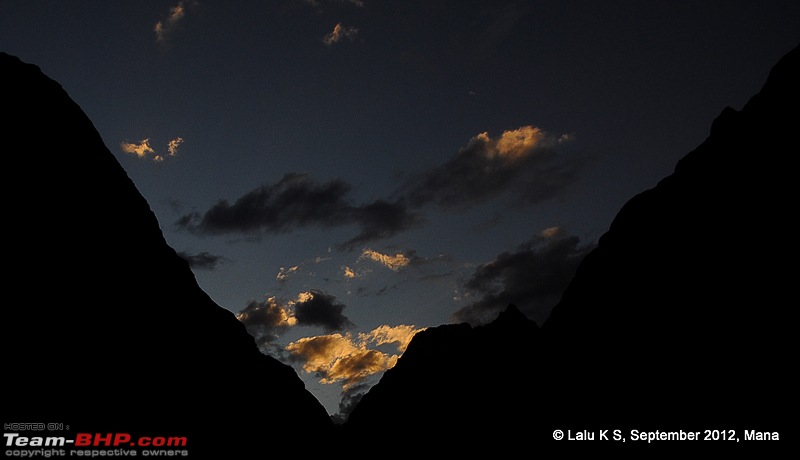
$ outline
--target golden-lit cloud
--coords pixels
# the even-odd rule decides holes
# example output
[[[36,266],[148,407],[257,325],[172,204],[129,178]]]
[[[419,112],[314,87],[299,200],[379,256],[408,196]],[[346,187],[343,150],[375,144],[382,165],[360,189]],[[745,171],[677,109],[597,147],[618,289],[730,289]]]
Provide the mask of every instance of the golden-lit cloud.
[[[524,155],[532,150],[541,140],[545,134],[538,128],[531,126],[525,126],[518,129],[504,131],[500,138],[496,143],[496,149],[499,155],[515,158]]]
[[[342,383],[345,391],[349,388],[362,382],[369,377],[393,367],[415,333],[421,331],[411,326],[403,325],[392,327],[383,325],[368,333],[359,334],[357,340],[350,334],[339,333],[303,338],[289,344],[286,348],[292,361],[300,362],[304,371],[318,375],[322,384]],[[395,343],[399,353],[391,354],[369,347]]]
[[[293,315],[292,311],[281,305],[279,305],[275,297],[270,297],[263,303],[251,302],[252,308],[242,310],[236,317],[241,321],[247,323],[259,317],[259,312],[268,312],[270,319],[269,324],[276,326],[293,326],[297,324],[297,320]]]
[[[353,42],[358,32],[358,29],[354,27],[344,27],[341,23],[337,23],[334,28],[330,33],[325,35],[322,40],[325,45],[330,46],[338,42],[344,38],[346,38]]]
[[[184,142],[183,138],[179,137],[173,139],[168,142],[168,155],[173,156],[177,155],[178,149],[180,145]]]
[[[292,302],[292,304],[295,304],[307,302],[313,299],[314,297],[314,293],[309,291],[305,292],[302,292],[298,294],[296,301]]]
[[[393,326],[383,325],[374,329],[368,333],[363,333],[359,334],[359,339],[364,343],[368,342],[378,346],[385,344],[395,343],[399,352],[404,352],[414,335],[425,328],[418,329],[410,325],[403,325]]]
[[[369,249],[364,249],[361,256],[363,258],[368,258],[383,265],[392,270],[396,271],[406,266],[410,263],[410,259],[400,253],[393,256],[385,254]]]
[[[565,144],[573,140],[571,135],[554,135],[532,125],[525,125],[515,129],[507,130],[495,138],[484,132],[471,138],[465,147],[447,161],[411,178],[399,190],[414,209],[433,202],[446,209],[464,208],[503,195],[510,197],[518,205],[532,205],[562,194],[575,181],[577,172],[583,163],[581,156],[564,154],[570,152]]]
[[[483,149],[484,154],[489,158],[496,158],[507,161],[512,161],[532,154],[539,145],[544,141],[550,144],[555,144],[563,142],[569,139],[568,134],[554,139],[548,138],[547,134],[538,127],[528,125],[512,130],[507,130],[502,133],[499,138],[494,139],[489,136],[488,132],[481,133],[473,138],[473,142],[477,141],[484,144]]]
[[[346,278],[351,279],[355,278],[358,276],[353,269],[347,266],[343,266],[345,267],[342,267],[343,273]]]
[[[286,305],[281,305],[275,297],[269,297],[263,302],[252,301],[242,310],[236,315],[237,319],[243,323],[248,331],[256,340],[259,345],[266,345],[275,340],[291,327],[297,325],[297,320],[292,310]]]
[[[148,139],[144,139],[137,143],[122,142],[121,145],[122,150],[126,153],[133,154],[140,158],[144,158],[148,153],[155,154],[155,152],[149,144],[149,137]]]
[[[293,266],[288,268],[281,267],[277,275],[276,276],[276,280],[280,282],[285,282],[290,275],[297,273],[300,268],[299,266]]]
[[[139,158],[145,158],[151,155],[154,162],[163,162],[166,158],[164,154],[157,152],[150,144],[150,139],[146,138],[137,143],[132,143],[125,141],[120,144],[123,152],[136,155]],[[167,155],[173,157],[177,155],[179,147],[184,141],[182,137],[177,137],[170,140],[167,145]]]

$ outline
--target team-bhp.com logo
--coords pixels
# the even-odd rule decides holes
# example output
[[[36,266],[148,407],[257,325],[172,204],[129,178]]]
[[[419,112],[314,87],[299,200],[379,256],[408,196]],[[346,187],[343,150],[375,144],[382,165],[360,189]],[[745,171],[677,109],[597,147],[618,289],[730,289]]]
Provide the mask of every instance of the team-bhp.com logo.
[[[62,436],[29,437],[22,436],[18,433],[3,433],[6,447],[63,447],[69,445],[79,447],[186,447],[188,438],[179,436],[167,437],[160,436],[152,437],[147,436],[133,437],[127,433],[77,433],[74,439],[68,439]]]

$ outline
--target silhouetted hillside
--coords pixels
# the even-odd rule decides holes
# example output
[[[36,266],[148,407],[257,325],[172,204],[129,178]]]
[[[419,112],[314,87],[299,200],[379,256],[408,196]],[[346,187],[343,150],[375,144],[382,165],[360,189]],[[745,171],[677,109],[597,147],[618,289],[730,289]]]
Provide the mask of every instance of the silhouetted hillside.
[[[542,330],[549,356],[570,356],[569,360],[550,360],[549,392],[564,395],[548,411],[554,424],[578,420],[593,426],[614,424],[689,429],[709,428],[779,430],[789,437],[783,408],[794,392],[791,375],[794,358],[790,311],[796,253],[790,240],[795,204],[794,194],[795,174],[791,165],[798,150],[794,132],[798,126],[800,51],[796,47],[775,65],[761,91],[739,111],[727,107],[712,124],[709,137],[679,162],[673,174],[625,204],[596,248],[584,261]]]
[[[346,433],[363,438],[375,437],[385,425],[404,431],[398,446],[416,448],[420,438],[433,440],[440,450],[463,453],[523,448],[544,449],[602,445],[553,440],[553,430],[624,430],[739,430],[779,431],[784,440],[792,438],[787,407],[795,392],[792,374],[796,356],[790,318],[796,252],[791,241],[795,207],[793,158],[797,152],[799,52],[796,48],[775,65],[761,91],[739,111],[727,107],[712,124],[708,139],[679,162],[673,174],[625,204],[596,248],[586,258],[542,329],[537,332],[524,318],[507,321],[513,309],[485,327],[471,328],[465,324],[443,326],[418,333],[396,365],[365,395],[343,428]],[[701,443],[681,447],[711,447]]]
[[[539,348],[537,324],[523,316],[515,306],[510,306],[489,324],[472,328],[466,323],[444,325],[427,329],[416,334],[395,367],[386,371],[379,383],[363,396],[345,424],[344,430],[357,437],[360,431],[371,432],[375,429],[403,433],[404,448],[434,448],[452,435],[457,436],[446,443],[469,444],[475,439],[460,439],[464,434],[476,434],[495,437],[494,442],[502,445],[502,437],[518,435],[518,425],[534,417],[535,382],[539,377],[534,364],[535,354]]]
[[[64,90],[36,68],[4,53],[0,55],[2,109],[4,224],[8,259],[4,285],[7,302],[3,309],[3,423],[54,422],[70,425],[72,432],[123,432],[154,436],[187,436],[189,453],[262,451],[277,439],[284,443],[326,435],[333,426],[324,408],[305,388],[294,369],[260,353],[253,339],[232,313],[218,306],[199,288],[188,265],[166,243],[153,213],[81,109],[72,101]]]

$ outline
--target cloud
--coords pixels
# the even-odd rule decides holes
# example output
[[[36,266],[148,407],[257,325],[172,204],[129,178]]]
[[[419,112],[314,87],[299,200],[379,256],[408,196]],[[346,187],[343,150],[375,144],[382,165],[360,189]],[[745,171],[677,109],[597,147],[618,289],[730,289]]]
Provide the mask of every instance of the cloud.
[[[388,344],[396,344],[398,351],[404,352],[414,335],[418,332],[424,329],[418,329],[410,325],[402,325],[394,326],[382,325],[367,333],[360,333],[358,337],[361,342],[366,343],[371,343],[377,346]]]
[[[572,140],[570,135],[555,136],[529,124],[513,130],[505,131],[497,138],[493,138],[486,132],[477,135],[453,157],[442,164],[434,167],[414,177],[401,187],[399,193],[404,196],[412,207],[420,207],[432,203],[444,208],[466,207],[510,191],[520,205],[534,204],[556,196],[575,180],[575,174],[581,162],[558,153],[562,146]]]
[[[250,301],[248,305],[237,314],[237,319],[243,323],[250,334],[255,338],[257,343],[261,346],[265,346],[274,341],[291,327],[298,323],[297,319],[293,316],[293,312],[288,308],[279,304],[275,297],[271,297],[262,302]]]
[[[349,225],[358,225],[362,232],[341,245],[345,248],[351,248],[357,244],[380,238],[386,238],[420,223],[419,215],[409,210],[401,201],[391,203],[381,200],[359,206],[351,204],[346,198],[352,187],[348,183],[341,180],[318,183],[305,174],[291,173],[285,175],[278,183],[259,187],[240,197],[232,204],[225,200],[220,201],[203,214],[191,213],[183,216],[176,222],[178,226],[200,234],[212,234],[239,233],[256,235],[261,232],[284,233],[294,229],[314,226],[324,228]]]
[[[131,143],[123,140],[120,145],[123,152],[135,155],[139,158],[146,158],[151,155],[154,162],[161,162],[165,160],[165,156],[162,154],[157,152],[150,144],[150,139],[146,138],[136,143]],[[173,157],[177,155],[179,147],[185,141],[180,136],[169,141],[167,145],[167,155]]]
[[[149,143],[149,138],[141,140],[139,143],[130,143],[126,141],[122,142],[121,145],[123,152],[136,155],[137,157],[142,158],[146,157],[147,154],[155,154],[155,151],[151,147]]]
[[[188,2],[184,0],[180,0],[176,5],[170,8],[168,16],[165,20],[157,22],[154,27],[154,31],[156,35],[156,41],[160,43],[165,43],[173,31],[185,18],[187,10],[187,6],[191,6],[196,4],[196,2]]]
[[[280,283],[285,283],[286,281],[292,274],[296,274],[300,270],[300,266],[293,266],[288,268],[282,267],[280,268],[279,272],[276,276],[276,280]]]
[[[364,249],[361,256],[363,258],[367,258],[377,262],[394,271],[396,271],[408,265],[410,261],[406,256],[400,253],[393,256],[384,254],[370,249]]]
[[[344,38],[346,38],[353,42],[358,32],[358,29],[354,27],[344,27],[341,23],[337,23],[334,28],[333,31],[325,35],[322,40],[324,44],[330,47]]]
[[[340,425],[345,422],[346,422],[350,414],[369,389],[370,385],[363,383],[350,385],[347,390],[342,392],[342,397],[339,404],[339,410],[337,414],[332,415],[333,422]]]
[[[168,152],[169,156],[176,156],[178,151],[179,146],[184,142],[183,138],[179,137],[178,137],[174,139],[173,139],[168,142]]]
[[[214,270],[218,264],[226,260],[223,256],[213,255],[207,252],[202,252],[198,254],[191,254],[184,252],[178,252],[178,255],[187,261],[191,268],[210,270]]]
[[[327,332],[340,331],[355,325],[342,313],[346,306],[336,302],[336,297],[319,291],[309,291],[300,294],[297,301],[294,305],[294,314],[298,325],[317,326],[321,327]]]
[[[351,279],[355,278],[359,276],[353,269],[347,266],[343,266],[342,269],[343,274],[346,278]]]
[[[564,290],[574,275],[580,262],[595,245],[581,245],[578,237],[569,235],[557,226],[544,231],[530,240],[520,245],[515,252],[505,252],[499,255],[492,261],[478,267],[464,285],[465,291],[471,296],[478,295],[479,299],[453,313],[453,319],[458,322],[464,321],[474,324],[481,324],[493,319],[510,304],[516,304],[524,314],[541,325],[554,305],[559,301]]]
[[[351,336],[336,333],[327,335],[302,338],[289,344],[286,348],[292,361],[302,363],[303,370],[318,377],[323,384],[342,382],[345,389],[362,382],[368,377],[392,367],[396,363],[398,356],[385,354],[377,350],[365,348],[354,343]]]
[[[280,301],[274,296],[267,298],[264,302],[250,301],[247,306],[237,314],[237,319],[243,323],[248,331],[265,350],[271,347],[276,340],[293,326],[321,326],[326,333],[341,331],[355,325],[342,313],[346,306],[336,302],[336,297],[315,290],[298,293],[297,299]]]
[[[369,377],[393,367],[413,335],[423,329],[416,329],[412,326],[401,325],[396,327],[382,326],[368,333],[361,333],[356,340],[352,335],[339,333],[303,338],[289,344],[286,348],[290,361],[301,364],[304,371],[316,375],[323,384],[342,382],[345,392],[364,382]],[[394,342],[397,346],[400,354],[389,354],[370,347]]]

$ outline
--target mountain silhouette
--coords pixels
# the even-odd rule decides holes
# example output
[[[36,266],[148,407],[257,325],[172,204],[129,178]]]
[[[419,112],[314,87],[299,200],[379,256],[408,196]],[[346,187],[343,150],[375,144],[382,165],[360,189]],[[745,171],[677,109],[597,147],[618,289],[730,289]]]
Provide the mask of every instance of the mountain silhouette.
[[[472,443],[475,439],[458,440],[461,434],[478,431],[481,436],[492,436],[492,444],[502,444],[504,437],[513,435],[516,428],[536,415],[532,391],[539,376],[534,363],[539,347],[539,327],[526,317],[512,304],[489,324],[472,328],[466,323],[442,325],[418,332],[394,367],[386,371],[379,382],[363,396],[343,426],[343,430],[350,437],[375,430],[404,433],[404,448],[425,449],[438,445],[444,436],[443,431],[456,435],[455,443]]]
[[[705,430],[734,430],[740,439],[746,430],[777,432],[784,438],[792,438],[786,406],[794,393],[793,322],[790,315],[796,253],[790,240],[795,207],[793,155],[798,151],[794,133],[798,124],[800,51],[795,47],[774,66],[762,88],[740,111],[727,107],[712,123],[708,139],[680,160],[672,174],[626,203],[591,251],[539,331],[512,307],[489,325],[471,328],[466,324],[439,326],[416,334],[398,363],[363,397],[342,428],[349,435],[372,439],[389,427],[404,433],[398,447],[418,448],[422,439],[448,453],[486,452],[611,446],[607,444],[555,441],[553,431],[610,430],[686,430],[705,434]],[[720,447],[719,442],[697,441],[704,447]],[[696,448],[699,444],[688,442],[682,446]]]
[[[4,224],[10,258],[5,277],[6,305],[3,309],[3,423],[63,423],[73,433],[125,432],[141,436],[186,436],[190,454],[222,452],[225,458],[237,458],[237,453],[264,450],[271,443],[288,443],[328,435],[333,424],[323,406],[306,389],[294,369],[260,353],[253,338],[232,313],[218,306],[199,288],[187,262],[167,245],[153,213],[84,113],[59,84],[43,74],[40,69],[3,52],[1,56],[4,169]]]

